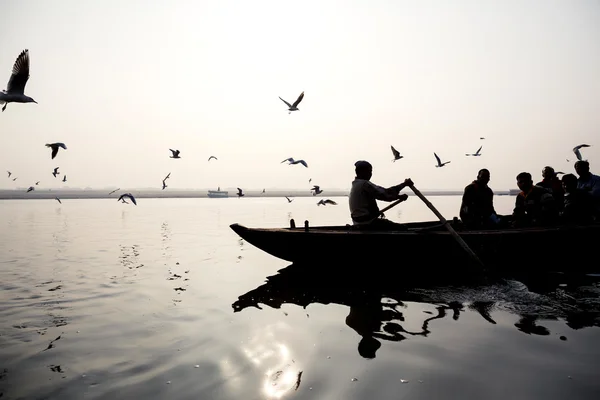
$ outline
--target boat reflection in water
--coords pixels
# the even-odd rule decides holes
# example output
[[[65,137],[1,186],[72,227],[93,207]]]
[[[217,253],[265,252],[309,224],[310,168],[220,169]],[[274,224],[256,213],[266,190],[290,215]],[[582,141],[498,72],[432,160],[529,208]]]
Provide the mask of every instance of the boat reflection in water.
[[[537,335],[550,335],[550,330],[542,325],[543,321],[562,320],[572,329],[596,326],[600,328],[600,308],[598,278],[580,276],[571,280],[568,286],[575,288],[568,292],[563,288],[566,277],[551,279],[539,277],[539,282],[501,281],[490,284],[465,284],[463,276],[459,287],[455,282],[411,281],[410,287],[399,282],[396,271],[389,275],[370,276],[357,270],[347,269],[345,275],[322,272],[332,270],[331,266],[313,266],[293,264],[267,278],[266,283],[240,296],[232,306],[235,313],[249,307],[261,308],[261,304],[278,309],[284,304],[294,304],[305,308],[312,303],[345,305],[350,309],[344,322],[361,336],[357,351],[363,358],[375,358],[377,350],[381,347],[381,340],[399,342],[412,337],[427,337],[430,333],[429,323],[433,320],[447,318],[459,320],[461,313],[467,310],[476,312],[488,323],[497,324],[492,315],[492,310],[502,310],[519,316],[519,320],[513,325],[522,333]],[[404,329],[403,325],[408,325],[402,310],[407,308],[407,302],[433,304],[436,312],[424,311],[432,316],[423,320],[419,330]],[[533,286],[537,292],[530,291]]]

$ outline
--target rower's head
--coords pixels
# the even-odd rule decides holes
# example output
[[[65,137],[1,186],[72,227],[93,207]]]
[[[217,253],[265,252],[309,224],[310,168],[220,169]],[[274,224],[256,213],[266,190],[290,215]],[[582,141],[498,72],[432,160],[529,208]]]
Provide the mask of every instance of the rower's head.
[[[562,177],[562,184],[564,189],[566,193],[570,193],[574,192],[577,187],[578,180],[576,176],[573,174],[567,174]]]
[[[574,167],[576,172],[580,177],[582,176],[586,176],[590,173],[589,162],[580,160],[575,163]]]
[[[556,176],[555,171],[552,167],[548,166],[546,166],[542,171],[542,175],[543,179],[548,180],[552,180]]]
[[[358,351],[360,355],[364,358],[371,359],[375,359],[377,350],[381,347],[381,343],[376,339],[372,337],[368,336],[363,336],[359,343],[358,347]]]
[[[526,172],[522,172],[518,174],[516,178],[519,189],[525,192],[527,192],[533,187],[533,183],[532,178],[530,173]]]
[[[477,181],[482,184],[485,185],[486,185],[489,183],[490,179],[490,173],[488,169],[480,169],[477,176]]]
[[[370,179],[372,175],[372,166],[369,162],[362,160],[355,162],[355,169],[356,177],[360,179],[370,180]]]

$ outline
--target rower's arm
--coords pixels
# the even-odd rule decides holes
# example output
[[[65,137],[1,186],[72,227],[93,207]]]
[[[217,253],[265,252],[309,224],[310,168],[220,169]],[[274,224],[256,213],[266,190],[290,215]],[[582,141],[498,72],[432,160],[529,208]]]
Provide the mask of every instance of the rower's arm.
[[[398,195],[399,189],[397,186],[393,187],[387,189],[369,182],[365,186],[365,190],[367,190],[375,199],[383,201],[389,201],[387,202],[393,201],[398,199]]]

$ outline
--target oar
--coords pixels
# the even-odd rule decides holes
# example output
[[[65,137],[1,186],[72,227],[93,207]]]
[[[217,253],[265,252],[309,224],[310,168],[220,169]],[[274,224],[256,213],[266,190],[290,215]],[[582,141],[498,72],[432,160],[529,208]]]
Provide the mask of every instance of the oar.
[[[478,257],[462,238],[458,234],[452,227],[448,222],[442,215],[433,205],[414,185],[410,185],[411,190],[419,197],[438,218],[444,224],[446,228],[458,243],[481,268],[485,273],[486,271],[485,266]]]

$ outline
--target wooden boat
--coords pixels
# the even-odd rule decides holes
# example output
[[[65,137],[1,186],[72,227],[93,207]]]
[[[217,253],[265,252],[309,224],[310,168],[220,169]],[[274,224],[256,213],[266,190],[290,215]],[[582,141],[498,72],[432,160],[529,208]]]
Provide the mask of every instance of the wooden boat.
[[[420,265],[425,273],[453,268],[454,264],[469,265],[469,257],[440,222],[429,222],[407,223],[405,231],[361,231],[349,226],[330,226],[308,227],[308,223],[303,227],[295,228],[292,221],[291,228],[249,228],[239,224],[231,224],[230,228],[249,243],[269,254],[289,262],[310,262],[315,259],[340,261],[345,260],[352,264],[360,262],[362,266],[384,265],[390,268],[411,265]],[[453,227],[487,267],[500,268],[504,271],[513,270],[517,271],[544,272],[550,271],[596,273],[600,271],[595,250],[600,234],[600,224],[548,227],[512,228],[496,230],[461,230],[460,225],[454,222]]]

